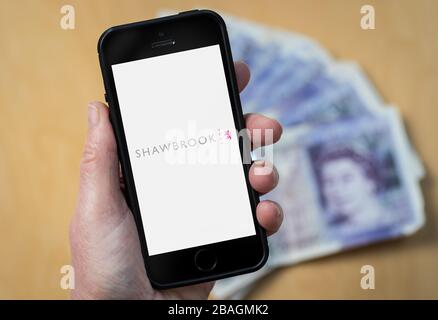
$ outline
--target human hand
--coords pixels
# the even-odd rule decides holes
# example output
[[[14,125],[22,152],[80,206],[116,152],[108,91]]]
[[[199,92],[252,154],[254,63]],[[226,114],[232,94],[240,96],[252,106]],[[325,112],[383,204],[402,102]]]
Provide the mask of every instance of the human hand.
[[[80,184],[77,207],[70,226],[70,237],[72,260],[75,271],[75,288],[72,292],[72,298],[79,299],[206,299],[213,286],[213,282],[166,290],[155,290],[151,285],[146,274],[135,222],[132,214],[125,200],[120,176],[116,142],[109,119],[108,107],[100,102],[94,102],[88,106],[88,136],[80,166]],[[256,212],[258,223],[267,230],[268,235],[277,231],[283,219],[282,210],[276,203],[264,200],[258,204]],[[258,163],[251,166],[249,179],[252,187],[261,194],[271,191],[278,184],[278,174],[275,168],[264,175],[254,174],[254,168]],[[282,129],[277,121],[260,115],[250,114],[245,116],[246,126],[249,130],[261,129],[264,137],[264,129],[273,129],[274,143],[281,137]],[[235,67],[240,92],[247,85],[250,76],[248,67],[244,63],[236,62]]]

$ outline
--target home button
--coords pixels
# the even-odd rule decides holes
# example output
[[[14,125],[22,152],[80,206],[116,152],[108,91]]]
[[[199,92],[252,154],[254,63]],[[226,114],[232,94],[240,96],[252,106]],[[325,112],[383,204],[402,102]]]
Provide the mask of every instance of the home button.
[[[201,249],[196,253],[194,258],[195,264],[199,270],[204,271],[209,271],[213,270],[216,266],[217,262],[217,257],[211,250],[205,249]]]

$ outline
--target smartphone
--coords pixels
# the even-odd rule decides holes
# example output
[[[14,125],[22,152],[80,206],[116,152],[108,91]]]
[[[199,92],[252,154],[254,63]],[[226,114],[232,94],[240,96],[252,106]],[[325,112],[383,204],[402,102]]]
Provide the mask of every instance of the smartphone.
[[[241,107],[230,46],[224,21],[217,13],[207,10],[193,10],[171,16],[113,27],[103,32],[98,43],[98,52],[111,119],[118,146],[119,157],[126,187],[125,196],[136,221],[146,271],[153,287],[162,289],[204,282],[254,271],[263,266],[269,256],[265,232],[256,220],[256,207],[259,201],[258,194],[251,188],[248,178],[251,157],[249,148],[245,146],[245,125]]]

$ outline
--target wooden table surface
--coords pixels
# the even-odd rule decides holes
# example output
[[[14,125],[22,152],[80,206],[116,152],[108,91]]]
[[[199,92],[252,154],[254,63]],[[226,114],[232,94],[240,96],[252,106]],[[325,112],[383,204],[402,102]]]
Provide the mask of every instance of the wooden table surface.
[[[69,293],[60,289],[60,267],[70,263],[68,236],[68,223],[74,209],[78,184],[78,166],[86,131],[86,106],[88,101],[103,98],[102,82],[97,60],[96,43],[101,32],[108,26],[152,18],[158,9],[166,8],[186,10],[196,7],[211,8],[271,25],[303,33],[317,40],[337,58],[355,60],[362,65],[387,101],[398,106],[406,122],[411,139],[425,163],[427,176],[422,185],[426,204],[427,225],[412,237],[380,244],[278,270],[261,282],[250,294],[249,298],[279,298],[283,299],[310,298],[438,298],[438,144],[438,37],[438,1],[391,0],[381,1],[324,0],[276,1],[122,1],[94,0],[86,1],[0,0],[0,289],[0,298],[67,298]],[[360,7],[365,3],[374,5],[376,12],[376,30],[366,31],[359,29]],[[73,5],[76,11],[76,30],[61,30],[60,25],[60,7],[67,3]],[[360,288],[360,266],[372,264],[376,270],[376,289],[365,291]]]

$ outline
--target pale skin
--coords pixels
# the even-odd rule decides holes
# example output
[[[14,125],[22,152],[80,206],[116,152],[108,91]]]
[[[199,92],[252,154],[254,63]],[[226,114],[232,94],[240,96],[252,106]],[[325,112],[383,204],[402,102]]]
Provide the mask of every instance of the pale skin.
[[[206,299],[215,283],[211,282],[168,290],[156,290],[152,287],[146,274],[138,236],[133,216],[125,200],[123,192],[123,182],[120,176],[116,142],[109,119],[108,107],[100,102],[91,102],[88,107],[88,134],[80,167],[80,182],[77,208],[70,224],[70,236],[72,263],[75,269],[75,288],[72,292],[72,298],[77,299]],[[268,235],[275,233],[281,225],[283,214],[280,206],[272,201],[261,201],[256,208],[257,221],[267,230]],[[262,175],[253,173],[255,166],[264,164],[259,162],[251,167],[249,180],[252,187],[261,194],[271,191],[278,184],[278,174],[275,168]],[[263,129],[273,129],[274,142],[278,141],[282,132],[280,124],[275,120],[256,114],[246,114],[245,119],[248,130],[261,129],[263,134]],[[249,81],[250,75],[248,67],[243,62],[236,62],[235,67],[239,90],[242,91]]]

